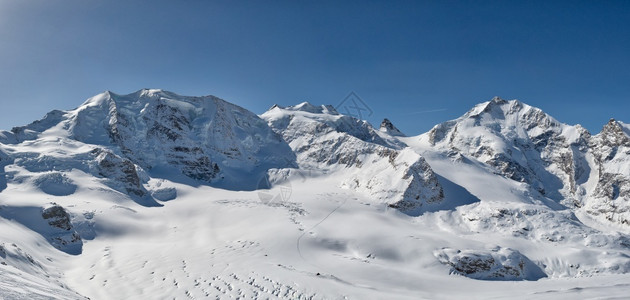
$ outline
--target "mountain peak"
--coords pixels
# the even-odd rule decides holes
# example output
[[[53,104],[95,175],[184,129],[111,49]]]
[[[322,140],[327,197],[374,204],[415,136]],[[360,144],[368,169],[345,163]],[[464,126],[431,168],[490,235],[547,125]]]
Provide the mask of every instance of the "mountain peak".
[[[165,167],[176,167],[184,176],[229,188],[240,184],[236,174],[243,172],[254,174],[265,172],[268,168],[294,166],[294,157],[288,145],[259,117],[245,109],[213,96],[196,97],[180,95],[159,89],[142,89],[130,94],[118,95],[108,91],[92,97],[76,110],[68,113],[70,137],[78,141],[113,148],[115,153],[120,154],[134,163],[148,170]],[[249,189],[256,183],[252,184],[245,189]]]
[[[504,104],[508,102],[509,101],[505,100],[498,96],[494,96],[491,100],[490,102],[496,103],[499,104]]]
[[[484,102],[476,105],[463,116],[461,117],[469,117],[476,118],[481,116],[485,114],[491,114],[493,118],[504,118],[504,116],[517,112],[525,108],[530,108],[530,106],[524,104],[518,100],[506,100],[496,96],[489,101]]]
[[[137,91],[137,93],[154,94],[165,92],[163,89],[156,89],[144,88]]]
[[[388,119],[386,118],[385,117],[381,123],[380,128],[388,129],[392,129],[395,128],[391,121]]]
[[[630,145],[630,137],[629,133],[630,131],[628,128],[624,128],[624,124],[611,118],[607,124],[603,127],[602,131],[598,134],[606,144],[611,146]]]
[[[321,105],[317,106],[305,101],[297,105],[285,107],[281,109],[292,111],[298,111],[316,114],[322,114],[339,115],[336,109],[331,105]],[[276,105],[270,109],[272,109],[279,106]]]
[[[606,131],[607,132],[623,132],[623,129],[620,123],[613,118],[611,118],[604,126],[602,129],[602,132]]]
[[[382,132],[385,132],[393,136],[404,136],[404,135],[399,129],[395,127],[391,121],[389,119],[385,118],[381,123],[380,125],[380,129],[378,129]]]

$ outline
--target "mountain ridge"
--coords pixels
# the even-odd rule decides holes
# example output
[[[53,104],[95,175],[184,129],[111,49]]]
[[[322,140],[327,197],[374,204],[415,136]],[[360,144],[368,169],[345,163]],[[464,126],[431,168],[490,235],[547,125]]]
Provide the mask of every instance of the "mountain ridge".
[[[58,298],[219,297],[335,298],[341,295],[364,298],[466,297],[471,290],[491,298],[523,292],[523,298],[547,294],[551,286],[569,296],[576,288],[599,296],[625,290],[630,268],[630,125],[612,119],[595,135],[580,126],[561,123],[543,111],[516,100],[493,99],[476,105],[459,118],[441,123],[422,135],[405,136],[386,118],[378,129],[368,122],[338,113],[333,106],[307,103],[284,107],[275,105],[259,116],[215,96],[191,97],[155,89],[143,89],[130,94],[100,93],[71,111],[54,110],[35,122],[0,132],[0,296],[55,294]],[[492,281],[514,281],[508,291]],[[454,284],[465,287],[465,294],[449,288]],[[23,282],[21,290],[2,283]]]
[[[457,119],[439,124],[428,132],[422,135],[432,146],[470,156],[487,164],[508,178],[529,184],[536,191],[569,207],[591,206],[596,201],[610,202],[619,194],[610,190],[628,189],[627,183],[630,173],[626,168],[618,168],[605,162],[613,159],[619,147],[628,147],[628,135],[623,124],[612,120],[605,125],[600,133],[593,135],[580,125],[567,125],[558,121],[541,110],[516,100],[506,100],[496,97],[490,101],[479,104],[461,117]],[[605,215],[604,219],[610,220],[614,219],[626,225],[630,219],[627,200],[617,204],[623,208],[617,209],[599,210],[590,209],[589,212],[596,215]],[[616,160],[626,161],[627,157],[621,157]],[[605,170],[613,168],[612,173]],[[599,174],[592,174],[595,169]],[[616,165],[623,166],[623,162]]]

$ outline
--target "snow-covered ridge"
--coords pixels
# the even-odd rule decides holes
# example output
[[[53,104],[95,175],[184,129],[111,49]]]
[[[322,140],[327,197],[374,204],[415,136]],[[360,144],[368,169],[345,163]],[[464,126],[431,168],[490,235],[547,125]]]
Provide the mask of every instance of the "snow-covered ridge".
[[[558,200],[570,197],[576,192],[576,181],[580,180],[584,174],[583,164],[575,165],[573,161],[583,162],[581,153],[590,134],[582,127],[573,127],[560,123],[540,110],[515,100],[508,101],[496,97],[490,101],[478,105],[458,119],[437,125],[427,134],[429,142],[437,148],[450,149],[475,158],[494,167],[500,173],[512,179],[528,183],[536,190],[543,194]]]
[[[73,111],[53,111],[40,120],[26,126],[14,128],[11,133],[6,133],[7,138],[17,142],[50,136],[65,138],[104,148],[116,155],[129,160],[139,167],[155,176],[173,176],[172,169],[192,179],[228,188],[241,189],[254,189],[258,179],[270,168],[295,167],[295,157],[286,143],[257,116],[249,111],[213,96],[197,97],[181,96],[167,91],[143,89],[131,94],[123,95],[107,92],[94,96]],[[248,175],[251,180],[245,182],[242,177]]]
[[[277,107],[284,110],[293,111],[298,111],[316,114],[339,115],[336,109],[331,105],[323,105],[317,106],[312,104],[308,102],[303,102],[293,106],[281,107],[277,105],[272,106],[270,110]]]
[[[340,186],[363,192],[378,200],[407,213],[416,214],[423,210],[423,205],[439,203],[443,198],[442,188],[430,167],[421,156],[408,149],[401,149],[405,145],[386,132],[382,132],[373,128],[368,122],[348,116],[338,114],[331,106],[315,106],[306,102],[295,106],[284,108],[275,106],[261,115],[277,133],[281,134],[297,155],[300,168],[320,172],[345,174]]]
[[[304,102],[295,106],[282,107],[278,106],[273,107],[260,116],[268,121],[269,125],[278,132],[282,131],[282,134],[289,143],[304,133],[320,130],[323,131],[334,131],[347,134],[366,142],[387,146],[392,145],[381,135],[366,121],[357,119],[353,117],[339,114],[332,106],[328,105],[315,106],[307,102]],[[302,129],[297,126],[290,130],[284,130],[290,126],[289,122],[299,122],[305,125],[312,120],[318,124],[319,128]]]
[[[91,98],[74,112],[69,129],[75,139],[93,144],[108,145],[113,142],[119,149],[122,154],[144,168],[151,169],[158,167],[176,167],[185,175],[194,179],[210,182],[215,182],[229,186],[236,185],[243,180],[237,177],[248,173],[258,177],[270,168],[293,167],[296,161],[288,145],[267,126],[265,122],[249,111],[213,96],[197,97],[187,97],[160,90],[141,90],[133,94],[121,96],[109,92]]]
[[[448,152],[459,153],[488,165],[500,174],[514,180],[528,184],[532,190],[563,205],[574,208],[587,207],[587,211],[596,216],[618,223],[627,224],[630,220],[627,204],[630,200],[626,191],[630,189],[627,183],[630,176],[628,165],[629,154],[626,150],[629,144],[627,125],[612,119],[598,135],[593,136],[585,129],[579,125],[572,126],[561,123],[541,110],[516,100],[506,100],[496,97],[489,101],[477,105],[460,118],[437,125],[430,131],[419,138],[428,142],[433,148]],[[618,198],[625,199],[614,205],[609,202]]]

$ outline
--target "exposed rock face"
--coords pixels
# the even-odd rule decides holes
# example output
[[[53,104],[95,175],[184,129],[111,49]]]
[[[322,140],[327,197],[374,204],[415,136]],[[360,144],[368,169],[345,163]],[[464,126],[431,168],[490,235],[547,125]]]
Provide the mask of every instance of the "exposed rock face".
[[[573,127],[560,123],[540,110],[515,100],[507,101],[497,97],[488,102],[480,104],[458,119],[437,125],[428,134],[429,142],[437,148],[445,148],[470,156],[493,167],[498,173],[514,180],[527,183],[542,194],[553,199],[569,203],[574,201],[574,195],[578,190],[578,184],[584,182],[590,170],[585,158],[590,134],[580,126]]]
[[[566,206],[578,209],[584,206],[588,213],[616,223],[628,225],[630,221],[630,142],[628,125],[611,119],[599,135],[593,136],[579,125],[571,126],[560,123],[540,110],[515,100],[508,101],[496,97],[490,101],[478,105],[460,118],[437,125],[425,135],[430,144],[449,153],[458,153],[473,158],[490,166],[499,174],[514,180],[525,183],[543,196],[556,201]]]
[[[275,106],[262,116],[276,132],[282,135],[296,153],[300,168],[329,172],[345,172],[347,178],[341,185],[367,194],[376,199],[408,213],[418,209],[424,204],[440,202],[443,198],[443,192],[435,174],[421,156],[410,150],[401,150],[401,143],[385,133],[380,133],[368,123],[349,116],[341,115],[330,106],[315,106],[307,103],[284,108]]]
[[[613,119],[611,119],[604,127],[600,133],[591,140],[590,145],[594,158],[598,175],[596,186],[590,197],[586,201],[586,208],[588,212],[594,215],[600,216],[610,221],[626,225],[630,225],[630,133],[629,126]]]
[[[434,253],[440,262],[451,267],[451,272],[471,278],[483,280],[537,280],[546,276],[543,271],[526,257],[519,252],[508,248],[499,248],[491,250],[467,250],[443,249]]]
[[[42,210],[42,218],[47,221],[48,224],[51,228],[48,238],[53,246],[65,252],[72,254],[81,254],[82,240],[78,233],[75,231],[70,219],[70,216],[63,207],[53,203],[52,205]]]
[[[122,158],[107,150],[97,148],[92,151],[96,165],[95,166],[99,175],[108,178],[111,186],[117,190],[121,190],[129,194],[141,197],[146,195],[147,191],[144,187],[136,170],[136,166],[129,159]]]
[[[200,97],[187,97],[160,90],[143,90],[127,95],[117,95],[109,92],[93,97],[71,114],[69,130],[74,139],[88,143],[107,146],[113,144],[122,155],[141,167],[148,170],[158,167],[174,167],[188,177],[206,182],[227,181],[233,184],[243,184],[242,179],[230,176],[236,173],[263,173],[270,168],[295,167],[295,157],[288,145],[256,115],[242,108],[212,96]]]
[[[48,225],[65,230],[72,230],[72,225],[70,221],[70,217],[66,211],[60,206],[55,204],[43,210],[42,215],[43,218],[48,221]]]
[[[386,118],[381,122],[379,130],[393,136],[405,136],[399,129],[395,127],[391,121]]]

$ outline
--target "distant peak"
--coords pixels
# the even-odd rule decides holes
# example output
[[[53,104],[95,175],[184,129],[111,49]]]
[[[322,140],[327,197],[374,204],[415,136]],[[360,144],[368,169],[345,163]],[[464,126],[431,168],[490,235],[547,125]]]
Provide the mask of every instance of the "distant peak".
[[[623,132],[623,130],[622,125],[613,118],[611,118],[604,126],[602,130],[602,132]]]
[[[335,107],[331,105],[323,105],[323,107],[327,113],[336,115],[339,114]]]
[[[625,128],[624,124],[618,121],[613,118],[611,118],[603,127],[601,131],[597,136],[608,146],[618,146],[623,145],[630,146],[630,132],[629,128]]]
[[[491,100],[491,102],[501,104],[507,103],[507,100],[505,100],[498,96],[494,96]]]
[[[404,136],[404,135],[399,129],[395,127],[391,121],[386,118],[381,122],[380,126],[380,130],[381,132],[385,132],[391,135],[398,136]]]
[[[130,94],[139,97],[144,97],[155,98],[160,97],[179,98],[184,96],[182,96],[172,92],[161,89],[156,89],[142,88],[144,89],[139,90],[134,93]]]
[[[140,90],[139,89],[138,93],[143,94],[156,94],[164,92],[164,90],[160,89],[154,89],[144,88]]]
[[[305,101],[295,106],[296,109],[301,109],[299,110],[305,109],[303,110],[309,109],[313,109],[317,108],[316,106],[307,101]]]
[[[293,111],[299,111],[317,114],[326,114],[337,115],[339,114],[336,110],[332,105],[323,105],[317,106],[312,104],[308,102],[303,102],[299,104],[294,106],[290,106],[283,109]],[[272,109],[274,108],[276,107],[272,107]]]
[[[143,97],[153,97],[157,95],[163,95],[167,93],[174,94],[160,89],[152,89],[144,88],[129,94],[119,94],[108,90],[89,99],[113,99],[117,100],[122,97],[136,97],[134,98]]]
[[[526,107],[530,107],[517,100],[506,100],[496,96],[489,101],[481,103],[477,105],[472,109],[468,112],[466,116],[471,117],[477,117],[482,114],[487,113],[495,115],[502,115],[514,113],[521,110]]]
[[[518,108],[522,107],[523,102],[522,104],[519,100],[516,99],[508,100],[502,98],[498,96],[494,96],[489,102],[488,101],[486,106],[489,107],[498,106],[509,105],[512,107]]]
[[[383,128],[390,129],[394,128],[394,126],[390,120],[386,118],[385,117],[381,123],[380,128]]]

